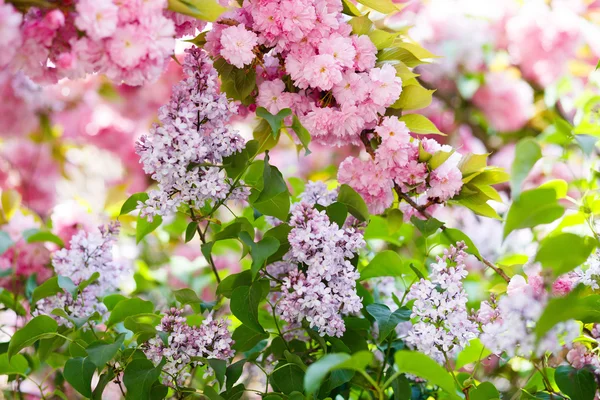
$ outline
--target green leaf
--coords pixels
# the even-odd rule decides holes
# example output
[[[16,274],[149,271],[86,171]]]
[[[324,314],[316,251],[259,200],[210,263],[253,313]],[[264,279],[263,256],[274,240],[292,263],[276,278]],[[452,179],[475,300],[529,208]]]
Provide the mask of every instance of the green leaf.
[[[233,349],[239,352],[244,352],[250,350],[256,346],[260,341],[265,340],[269,338],[269,334],[265,332],[258,332],[253,329],[248,327],[245,325],[240,325],[234,332],[232,335],[232,339],[234,340]]]
[[[362,221],[367,221],[369,218],[369,213],[368,208],[365,202],[359,194],[351,187],[345,184],[342,184],[339,189],[338,197],[337,201],[345,205],[353,216]]]
[[[118,351],[121,347],[123,343],[125,338],[125,334],[121,334],[116,337],[115,341],[111,343],[106,341],[96,341],[90,344],[86,349],[88,355],[87,359],[93,363],[96,367],[101,368],[116,355]]]
[[[152,222],[148,222],[147,218],[138,217],[136,227],[136,243],[138,243],[147,235],[154,231],[157,227],[161,225],[162,221],[162,216],[154,216]]]
[[[226,11],[226,8],[222,7],[217,1],[213,0],[168,0],[168,9],[175,12],[194,17],[195,18],[211,22],[215,22],[222,13]]]
[[[283,120],[288,116],[292,115],[291,109],[287,108],[281,110],[275,115],[271,114],[268,110],[263,107],[258,107],[256,110],[256,115],[266,120],[269,124],[271,128],[274,137],[279,133],[283,124]]]
[[[368,33],[368,35],[372,42],[375,46],[377,50],[381,50],[385,48],[390,47],[396,38],[400,33],[400,32],[391,33],[380,29],[375,29]]]
[[[146,192],[140,192],[131,195],[124,203],[121,208],[119,216],[130,213],[136,209],[139,202],[144,203],[150,198]]]
[[[57,282],[59,287],[66,292],[72,294],[70,295],[75,296],[77,292],[77,287],[69,277],[59,275],[58,277],[57,275]]]
[[[50,278],[44,282],[39,286],[35,288],[32,294],[32,298],[31,303],[34,304],[40,300],[47,297],[53,296],[63,291],[58,283],[58,278],[59,277],[55,276]]]
[[[340,227],[342,227],[347,219],[348,209],[345,205],[337,201],[326,207],[326,213],[330,221],[336,223]]]
[[[303,391],[303,384],[305,373],[297,364],[289,363],[281,366],[277,366],[271,374],[271,382],[275,390],[288,394],[295,391]]]
[[[135,358],[127,366],[124,372],[123,378],[123,382],[127,390],[127,394],[126,398],[129,400],[146,400],[151,398],[151,389],[160,376],[163,363],[155,367],[152,362],[144,358]]]
[[[268,258],[272,255],[276,253],[280,245],[279,241],[273,237],[265,237],[259,242],[255,243],[247,232],[241,232],[239,236],[243,243],[249,247],[252,258],[251,273],[252,271],[252,279],[255,279],[261,268],[265,265]]]
[[[595,396],[597,388],[597,384],[593,373],[585,369],[576,369],[570,366],[563,365],[556,368],[555,375],[555,380],[562,393],[568,395],[571,400],[593,400]]]
[[[521,186],[532,168],[538,160],[542,157],[541,148],[535,139],[531,138],[524,138],[516,144],[515,151],[515,157],[512,165],[511,186],[511,194],[513,199],[517,199],[521,192]]]
[[[188,288],[184,288],[172,292],[177,301],[184,305],[189,304],[194,311],[194,312],[199,313],[203,311],[204,305],[203,301],[199,298],[195,291]]]
[[[256,86],[256,73],[254,68],[239,69],[229,64],[222,58],[215,61],[214,66],[218,71],[221,78],[221,90],[225,92],[228,98],[241,101],[242,103],[247,105],[250,102],[248,98]]]
[[[224,382],[227,362],[224,360],[216,359],[212,359],[212,358],[207,360],[207,362],[213,370],[215,374],[215,378],[216,378],[220,386],[222,387]]]
[[[300,121],[296,115],[294,115],[292,124],[291,128],[293,129],[305,150],[305,157],[312,153],[311,152],[308,147],[310,143],[311,139],[310,132],[302,125]]]
[[[432,385],[436,385],[448,393],[448,397],[454,400],[461,400],[461,397],[457,395],[456,388],[452,376],[441,366],[436,362],[424,354],[413,351],[402,350],[395,353],[395,362],[399,371],[417,376],[427,381]]]
[[[471,340],[468,346],[465,348],[458,354],[456,362],[455,369],[458,370],[465,366],[465,365],[479,361],[491,354],[491,351],[485,348],[479,339],[476,338]]]
[[[487,167],[487,159],[490,154],[480,154],[468,153],[462,157],[459,164],[459,168],[463,176],[463,177],[468,176],[472,174],[480,172]]]
[[[8,375],[17,374],[24,375],[27,371],[29,369],[29,365],[26,358],[23,355],[19,354],[16,355],[9,360],[7,352],[0,355],[0,375]]]
[[[242,286],[235,289],[233,291],[230,304],[231,312],[246,326],[258,332],[263,333],[264,331],[258,320],[258,308],[259,304],[267,295],[269,291],[269,280],[260,280],[255,282],[250,286]]]
[[[61,247],[64,247],[64,244],[61,238],[48,231],[45,231],[34,229],[27,231],[23,233],[24,238],[25,238],[27,243],[45,242],[49,242],[54,243]]]
[[[92,397],[91,381],[95,371],[96,366],[91,361],[86,358],[77,357],[67,360],[63,373],[65,380],[76,390],[85,397],[90,398]]]
[[[347,15],[358,16],[362,15],[361,14],[361,13],[351,0],[342,0],[343,2],[343,13]]]
[[[564,297],[551,298],[536,324],[535,329],[536,336],[539,340],[558,323],[573,319],[586,323],[600,322],[600,295],[581,296],[581,288],[577,288]]]
[[[106,306],[108,310],[108,311],[112,311],[114,308],[118,303],[127,299],[126,297],[120,294],[113,294],[106,296],[103,298],[103,302]]]
[[[246,359],[242,359],[228,366],[225,373],[226,377],[226,388],[229,390],[240,378],[243,371],[244,364],[246,363]]]
[[[197,230],[198,225],[197,222],[191,221],[186,228],[185,235],[185,243],[186,243],[190,242],[193,238]]]
[[[370,263],[360,271],[360,280],[364,280],[376,277],[389,276],[398,277],[411,272],[404,267],[401,257],[394,251],[390,250],[384,250],[384,251],[377,253]]]
[[[405,122],[406,125],[411,132],[419,134],[431,134],[446,135],[439,131],[439,130],[434,123],[424,116],[419,114],[406,114],[399,118],[399,120]]]
[[[379,333],[378,340],[381,344],[392,332],[400,322],[406,321],[410,321],[411,310],[404,307],[398,309],[392,313],[388,306],[382,304],[374,303],[366,306],[366,309],[369,314],[375,318],[379,328]]]
[[[492,383],[488,382],[483,382],[479,384],[478,383],[477,387],[469,392],[469,400],[487,400],[500,399],[501,397],[497,389]]]
[[[504,239],[508,234],[517,229],[529,228],[544,224],[550,223],[561,217],[564,213],[564,208],[557,202],[557,194],[555,190],[550,188],[539,188],[522,192],[518,199],[513,202],[506,216],[506,220],[504,228]]]
[[[391,108],[406,110],[415,110],[424,108],[430,105],[432,101],[432,97],[435,90],[429,90],[417,85],[411,85],[403,88],[402,92],[399,98],[395,103],[391,105]]]
[[[263,180],[263,187],[262,191],[258,193],[258,196],[251,196],[249,200],[252,205],[259,211],[265,215],[274,216],[281,220],[286,220],[289,212],[290,202],[290,195],[286,184],[280,171],[275,167],[269,164],[269,156],[267,151],[264,159]]]
[[[154,309],[154,306],[152,302],[143,300],[139,298],[132,298],[121,301],[117,304],[112,311],[108,320],[107,326],[115,325],[114,324],[125,320],[127,317],[139,314],[146,313],[152,313]]]
[[[33,344],[38,340],[48,338],[55,336],[58,328],[57,322],[53,318],[43,315],[41,315],[34,318],[30,321],[22,328],[15,332],[10,341],[8,346],[7,353],[9,360],[21,350]]]
[[[556,276],[569,272],[586,261],[597,244],[595,240],[590,237],[582,237],[572,233],[561,233],[554,236],[550,236],[543,240],[536,255],[536,261],[541,263],[545,267],[552,269]]]
[[[424,237],[428,237],[435,233],[438,229],[444,225],[442,222],[434,218],[431,218],[426,220],[422,220],[414,216],[411,217],[411,221],[423,235]]]
[[[366,367],[370,364],[373,358],[373,353],[366,351],[362,351],[351,355],[344,353],[333,353],[325,355],[317,361],[310,365],[306,371],[304,378],[304,386],[306,394],[310,396],[313,393],[317,392],[326,376],[333,371],[342,369],[356,371],[364,371]]]
[[[14,243],[10,237],[7,232],[1,231],[0,232],[0,256],[6,252]]]
[[[217,288],[216,294],[225,296],[223,297],[231,298],[233,291],[237,288],[243,286],[250,286],[252,283],[252,276],[251,271],[247,270],[248,271],[243,271],[237,274],[230,275],[221,281]]]
[[[372,22],[369,18],[367,13],[366,15],[358,16],[352,18],[348,21],[352,28],[353,33],[357,35],[364,35],[369,33],[372,28]]]
[[[95,400],[102,400],[103,396],[103,392],[106,386],[115,378],[115,374],[112,369],[108,369],[106,372],[99,376],[99,380],[93,392],[92,399]]]
[[[360,3],[381,13],[388,14],[396,12],[400,10],[400,7],[394,3],[390,0],[356,0]]]

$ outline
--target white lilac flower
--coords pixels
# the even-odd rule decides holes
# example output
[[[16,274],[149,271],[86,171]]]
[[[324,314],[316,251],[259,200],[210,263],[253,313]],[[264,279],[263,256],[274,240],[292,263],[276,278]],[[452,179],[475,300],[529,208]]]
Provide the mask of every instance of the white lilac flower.
[[[477,337],[478,332],[477,325],[469,319],[466,306],[467,302],[467,297],[462,281],[467,275],[464,262],[467,255],[464,250],[466,247],[462,241],[444,251],[443,257],[438,257],[436,262],[431,265],[432,270],[430,280],[422,279],[410,288],[408,298],[415,301],[413,306],[411,318],[419,319],[408,332],[405,340],[408,345],[431,357],[440,363],[444,363],[446,357],[451,358],[467,346],[470,340]]]
[[[210,314],[199,326],[192,326],[188,325],[185,317],[181,316],[181,311],[175,308],[171,308],[162,319],[157,330],[167,335],[164,341],[160,334],[149,340],[144,349],[146,356],[157,366],[164,357],[167,363],[161,369],[166,373],[163,377],[163,383],[172,384],[182,384],[190,375],[190,369],[194,366],[201,364],[195,357],[225,360],[232,358],[235,352],[230,348],[233,344],[227,320],[214,320]],[[177,382],[172,382],[173,376]]]
[[[362,234],[351,227],[340,227],[335,223],[331,222],[325,212],[317,210],[307,203],[301,202],[293,206],[290,222],[292,229],[288,237],[291,248],[284,258],[289,264],[282,270],[287,270],[287,275],[282,280],[282,289],[281,298],[277,305],[277,311],[281,318],[292,326],[297,326],[305,319],[312,328],[316,328],[321,335],[342,336],[345,330],[345,325],[342,317],[360,311],[363,305],[356,292],[356,284],[359,274],[349,260],[365,245]]]
[[[482,326],[481,342],[495,354],[500,354],[504,352],[510,357],[517,356],[529,357],[533,354],[538,357],[548,352],[556,352],[561,350],[563,346],[570,347],[574,339],[579,336],[580,327],[573,319],[556,325],[536,343],[535,327],[546,306],[548,297],[546,292],[538,293],[533,286],[527,285],[522,289],[510,292],[499,300],[496,308],[485,312],[491,316]]]
[[[119,223],[114,223],[106,227],[100,226],[97,232],[88,232],[81,230],[71,238],[70,247],[59,250],[54,255],[52,262],[56,275],[69,278],[76,286],[88,280],[97,272],[100,276],[83,289],[75,298],[69,293],[64,292],[38,301],[33,315],[49,315],[56,319],[61,325],[73,325],[65,318],[55,315],[51,312],[57,308],[64,310],[70,317],[75,319],[88,318],[96,312],[102,317],[107,313],[107,309],[99,299],[115,291],[129,271],[123,264],[113,260],[112,249],[119,231]]]
[[[142,215],[151,220],[154,215],[166,215],[176,212],[181,204],[192,202],[202,207],[206,202],[214,203],[228,199],[246,199],[249,193],[243,186],[236,188],[220,166],[224,158],[242,150],[246,144],[244,140],[229,124],[229,119],[237,112],[237,105],[227,99],[226,95],[219,90],[218,74],[211,61],[203,50],[194,47],[186,51],[183,68],[186,77],[174,86],[170,101],[159,110],[160,124],[155,124],[148,135],[142,136],[136,145],[136,153],[140,155],[144,170],[148,174],[158,183],[158,189],[149,192],[149,198],[144,204],[140,204]]]

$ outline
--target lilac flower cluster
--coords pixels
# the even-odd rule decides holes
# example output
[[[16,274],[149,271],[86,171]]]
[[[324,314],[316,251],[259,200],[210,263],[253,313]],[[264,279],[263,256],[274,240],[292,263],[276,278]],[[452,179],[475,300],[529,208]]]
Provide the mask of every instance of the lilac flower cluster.
[[[440,363],[444,363],[446,357],[451,358],[467,346],[470,340],[478,336],[478,326],[469,319],[466,306],[467,302],[467,297],[462,281],[467,275],[465,268],[466,246],[462,241],[444,251],[444,255],[431,265],[432,271],[429,280],[422,279],[411,287],[407,298],[415,300],[411,317],[419,319],[409,331],[405,340],[407,344],[428,355]]]
[[[151,220],[154,215],[165,215],[176,212],[181,203],[193,202],[201,207],[206,202],[218,202],[227,199],[245,199],[249,193],[243,188],[234,188],[233,183],[226,175],[225,170],[220,166],[224,158],[242,150],[245,145],[244,139],[228,125],[229,118],[237,111],[237,106],[228,100],[225,94],[220,93],[217,73],[206,53],[197,47],[186,50],[183,68],[186,78],[174,86],[172,95],[169,103],[160,108],[159,113],[160,124],[155,124],[148,135],[141,137],[136,146],[136,151],[140,156],[145,172],[158,182],[158,190],[149,191],[149,200],[144,204],[140,204],[142,215]]]
[[[516,275],[512,278],[507,290],[507,294],[500,299],[497,304],[484,302],[478,319],[482,324],[482,333],[480,339],[484,345],[497,355],[504,352],[510,357],[519,356],[530,357],[532,353],[536,356],[541,356],[547,352],[556,352],[561,350],[564,344],[568,347],[572,344],[573,340],[579,336],[580,330],[578,323],[573,320],[562,322],[556,325],[537,343],[535,331],[536,321],[540,318],[548,300],[548,295],[541,285],[541,279],[532,274],[526,284],[522,276]]]
[[[200,326],[188,326],[186,318],[181,315],[182,311],[172,307],[162,319],[157,330],[168,335],[164,342],[160,335],[150,340],[144,349],[146,356],[157,365],[165,358],[166,362],[162,370],[171,377],[175,378],[177,382],[167,382],[181,384],[190,376],[189,370],[200,363],[195,357],[225,360],[233,357],[234,352],[231,348],[233,341],[228,330],[228,322],[224,320],[213,320],[211,314],[204,320]]]
[[[577,268],[574,272],[577,278],[578,282],[590,287],[591,289],[596,290],[600,290],[600,250],[597,250],[589,257],[584,266],[586,268]]]
[[[56,274],[60,276],[69,277],[76,286],[92,278],[93,274],[98,273],[99,277],[83,289],[75,298],[69,293],[61,293],[39,300],[32,315],[49,315],[56,319],[61,325],[71,326],[71,322],[65,318],[51,314],[53,310],[58,308],[63,310],[71,317],[77,319],[90,317],[96,312],[102,317],[107,313],[107,309],[99,299],[109,293],[114,292],[129,271],[124,265],[113,260],[112,249],[119,231],[119,223],[111,223],[108,227],[100,226],[97,232],[88,232],[81,230],[71,238],[70,247],[57,251],[54,255],[52,262]]]
[[[361,233],[350,227],[340,227],[335,223],[331,222],[324,211],[319,211],[303,201],[294,205],[290,222],[292,229],[288,237],[291,248],[284,258],[289,264],[288,275],[283,278],[281,298],[277,305],[277,312],[283,320],[295,326],[306,320],[312,328],[316,328],[320,335],[342,336],[345,330],[345,326],[342,316],[357,312],[362,308],[361,300],[356,293],[356,281],[360,276],[348,259],[353,257],[365,244]]]

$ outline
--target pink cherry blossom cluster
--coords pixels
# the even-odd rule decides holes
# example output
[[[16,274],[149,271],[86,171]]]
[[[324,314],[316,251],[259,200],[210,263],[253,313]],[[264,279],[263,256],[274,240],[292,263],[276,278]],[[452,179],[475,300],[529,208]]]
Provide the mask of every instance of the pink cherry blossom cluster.
[[[230,359],[234,356],[234,352],[231,348],[233,341],[229,332],[227,320],[214,320],[210,314],[199,326],[192,326],[188,325],[186,318],[182,316],[182,311],[172,307],[162,319],[157,329],[160,333],[167,334],[165,339],[159,334],[147,342],[143,350],[150,361],[157,365],[165,358],[167,363],[162,367],[163,373],[163,383],[170,385],[181,385],[190,375],[190,370],[193,366],[202,365],[200,361],[191,359],[198,357],[225,360]]]
[[[478,336],[478,326],[469,319],[466,306],[468,300],[462,281],[467,275],[464,262],[467,255],[465,251],[466,247],[463,242],[459,242],[454,246],[450,246],[431,266],[432,271],[428,280],[423,279],[411,286],[408,296],[409,300],[415,300],[412,310],[411,318],[419,319],[412,326],[408,332],[405,341],[408,345],[429,356],[442,364],[448,359],[452,358],[468,345],[470,340]]]
[[[53,310],[60,309],[66,312],[72,319],[87,319],[97,312],[101,318],[105,316],[108,308],[99,300],[104,296],[116,290],[122,281],[129,273],[129,269],[123,264],[114,260],[112,250],[119,231],[119,223],[112,223],[106,227],[100,226],[97,232],[87,232],[82,230],[71,238],[69,249],[62,249],[53,254],[52,265],[57,276],[68,277],[76,286],[91,279],[95,272],[99,274],[98,278],[90,283],[75,297],[70,293],[64,292],[40,300],[36,303],[33,315],[48,315],[54,318],[62,325],[71,326],[72,322],[63,317],[52,314]]]
[[[382,122],[375,128],[375,132],[382,142],[374,152],[374,157],[366,160],[349,157],[340,164],[338,175],[339,182],[352,186],[365,200],[371,213],[379,214],[391,206],[394,199],[393,190],[397,189],[404,193],[416,196],[415,202],[431,212],[437,204],[443,203],[458,194],[462,186],[462,175],[458,167],[461,156],[457,153],[451,154],[448,159],[434,169],[421,157],[420,148],[431,155],[441,152],[453,153],[453,149],[446,145],[442,146],[433,139],[419,139],[412,137],[405,123],[394,116],[383,118]],[[413,215],[423,218],[421,214],[404,202],[401,206],[407,220]]]
[[[144,169],[158,184],[158,189],[149,191],[149,200],[144,204],[139,204],[143,215],[151,220],[154,215],[165,215],[175,212],[181,204],[191,202],[202,207],[207,202],[218,202],[227,199],[245,199],[249,192],[243,187],[234,187],[221,165],[224,158],[242,150],[246,142],[229,124],[229,120],[237,110],[237,106],[228,100],[225,94],[219,92],[219,85],[217,73],[206,53],[198,48],[187,49],[183,65],[185,79],[175,85],[169,103],[160,108],[159,115],[160,124],[155,124],[148,135],[142,136],[136,145],[136,152],[140,156]]]
[[[0,25],[4,34],[0,42],[0,66],[7,65],[14,70],[21,70],[39,83],[54,83],[63,77],[79,78],[88,73],[103,73],[115,82],[124,82],[130,85],[137,85],[156,80],[164,70],[175,46],[175,36],[183,34],[189,34],[204,26],[203,22],[166,11],[167,0],[133,1],[103,0],[78,0],[67,6],[50,10],[32,8],[23,16],[3,0],[0,4]],[[19,53],[14,52],[19,47]]]
[[[580,333],[579,324],[574,320],[558,323],[537,342],[535,327],[550,297],[544,288],[543,280],[539,274],[540,268],[536,265],[526,266],[527,280],[521,275],[516,275],[512,277],[507,289],[507,294],[499,299],[497,303],[483,302],[478,317],[482,331],[480,338],[483,344],[495,354],[500,354],[504,352],[510,357],[518,356],[529,357],[533,354],[538,357],[548,352],[553,353],[561,350],[563,346],[570,347]]]
[[[388,64],[375,68],[376,49],[367,35],[351,35],[351,26],[344,20],[341,2],[325,0],[252,0],[244,2],[242,8],[225,14],[206,36],[206,49],[215,57],[223,57],[227,62],[240,68],[250,65],[259,71],[259,83],[256,105],[266,108],[272,115],[285,108],[291,108],[311,134],[315,142],[330,146],[340,146],[350,144],[360,144],[359,134],[366,128],[375,125],[380,115],[397,100],[402,90],[401,81],[396,75],[396,69]]]
[[[311,328],[315,328],[321,336],[327,335],[341,337],[346,329],[342,316],[359,312],[362,308],[362,303],[356,292],[356,280],[360,277],[355,267],[349,261],[365,244],[362,233],[351,227],[340,227],[329,219],[325,212],[316,210],[311,204],[302,201],[294,205],[290,222],[292,229],[288,236],[291,249],[284,257],[285,263],[274,264],[269,270],[282,278],[281,296],[277,304],[276,310],[280,317],[294,328],[306,320]]]

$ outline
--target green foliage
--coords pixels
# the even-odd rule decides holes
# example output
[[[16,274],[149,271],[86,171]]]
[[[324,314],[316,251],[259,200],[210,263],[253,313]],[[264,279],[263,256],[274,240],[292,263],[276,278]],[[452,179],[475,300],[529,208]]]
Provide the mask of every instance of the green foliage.
[[[151,390],[153,390],[153,386],[156,384],[161,373],[161,368],[163,364],[156,366],[150,361],[144,358],[136,358],[129,363],[125,369],[123,376],[123,382],[127,390],[127,400],[146,400],[151,398]]]
[[[546,188],[540,187],[540,188],[524,191],[517,200],[513,201],[505,218],[504,235],[505,238],[513,231],[517,229],[531,228],[540,225],[550,223],[561,217],[564,213],[564,209],[558,202],[557,190],[550,188]]]
[[[149,222],[146,218],[140,217],[137,218],[136,231],[136,243],[138,243],[146,236],[151,233],[162,224],[162,216],[154,216],[152,222]]]
[[[123,321],[128,317],[131,316],[144,313],[153,313],[154,309],[154,306],[152,302],[143,300],[139,298],[132,298],[123,300],[116,304],[114,308],[111,312],[108,320],[106,325],[110,326]]]
[[[268,258],[278,251],[280,244],[276,238],[270,236],[263,238],[260,242],[255,243],[247,232],[241,232],[240,237],[241,241],[250,248],[250,252],[252,256],[252,264],[251,269],[252,275],[252,279],[255,279],[259,271],[265,264]]]
[[[87,359],[95,365],[96,367],[101,368],[108,362],[113,359],[123,344],[125,338],[125,334],[121,334],[112,342],[105,341],[103,340],[99,340],[92,343],[86,348],[86,352],[88,356]]]
[[[445,369],[436,362],[424,354],[412,351],[402,350],[395,353],[395,362],[396,366],[400,372],[408,373],[419,377],[434,385],[438,386],[445,391],[450,399],[459,400],[460,398],[457,394],[457,390],[452,377]]]
[[[534,138],[525,138],[518,142],[515,148],[515,157],[512,165],[511,184],[511,192],[513,199],[518,199],[521,191],[521,185],[534,165],[542,156],[541,147]]]
[[[137,209],[138,202],[145,203],[149,198],[148,194],[144,192],[139,192],[141,193],[136,193],[131,195],[124,203],[121,208],[119,215],[124,215],[129,213]]]
[[[363,351],[351,355],[344,353],[339,353],[327,354],[314,363],[310,365],[306,371],[304,378],[304,384],[305,392],[309,395],[316,392],[320,388],[323,381],[328,374],[337,370],[363,371],[371,362],[373,358],[373,354],[367,351]]]
[[[247,327],[257,332],[261,333],[265,332],[258,319],[258,307],[260,302],[265,299],[269,291],[269,280],[259,280],[254,282],[253,282],[251,286],[240,286],[234,289],[231,296],[231,312]]]
[[[545,267],[552,269],[556,276],[566,273],[572,270],[585,262],[597,244],[596,240],[589,237],[584,237],[571,233],[561,233],[554,236],[551,236],[543,240],[537,253],[535,260],[540,263]]]
[[[374,318],[378,325],[379,331],[378,339],[380,343],[386,340],[399,323],[401,322],[410,320],[410,318],[412,311],[406,307],[402,307],[393,312],[386,305],[374,303],[366,306],[367,312]]]
[[[570,366],[563,365],[557,368],[555,374],[555,380],[562,393],[566,394],[572,400],[590,400],[594,399],[597,389],[597,385],[595,377],[593,373],[586,369],[576,369]]]
[[[88,398],[92,397],[91,381],[95,371],[96,365],[87,358],[76,357],[68,360],[67,361],[64,368],[63,375],[67,382],[82,395]]]
[[[265,156],[262,179],[262,191],[254,190],[249,200],[253,207],[260,212],[265,215],[273,216],[281,220],[286,220],[289,212],[290,204],[290,194],[286,184],[280,171],[275,167],[269,164],[268,152]]]
[[[600,295],[591,295],[587,296],[583,294],[582,288],[578,288],[565,296],[551,299],[536,324],[535,330],[538,340],[544,336],[548,331],[558,323],[573,319],[581,321],[585,323],[600,322]]]
[[[22,328],[15,332],[10,341],[7,350],[8,361],[9,360],[24,348],[32,345],[39,340],[52,337],[56,335],[58,328],[57,322],[53,318],[42,315],[32,319]]]
[[[408,114],[398,118],[406,124],[406,125],[411,132],[419,134],[435,134],[444,135],[428,118],[422,115],[418,114]]]
[[[339,189],[337,201],[345,205],[350,213],[359,220],[363,221],[367,221],[369,218],[369,214],[368,209],[366,204],[360,195],[356,191],[346,184],[342,184]]]
[[[405,274],[412,274],[411,270],[405,266],[402,260],[398,254],[391,250],[386,250],[376,254],[376,255],[367,266],[360,270],[361,280],[364,280],[377,277],[388,276],[400,277]]]
[[[217,1],[213,0],[168,0],[168,6],[169,10],[203,20],[213,22],[225,11],[225,8],[220,5]]]
[[[272,131],[273,137],[276,137],[279,133],[283,125],[283,122],[286,117],[292,115],[291,109],[287,108],[281,110],[275,115],[271,114],[269,111],[262,107],[258,107],[256,111],[256,115],[262,118],[267,121]]]

